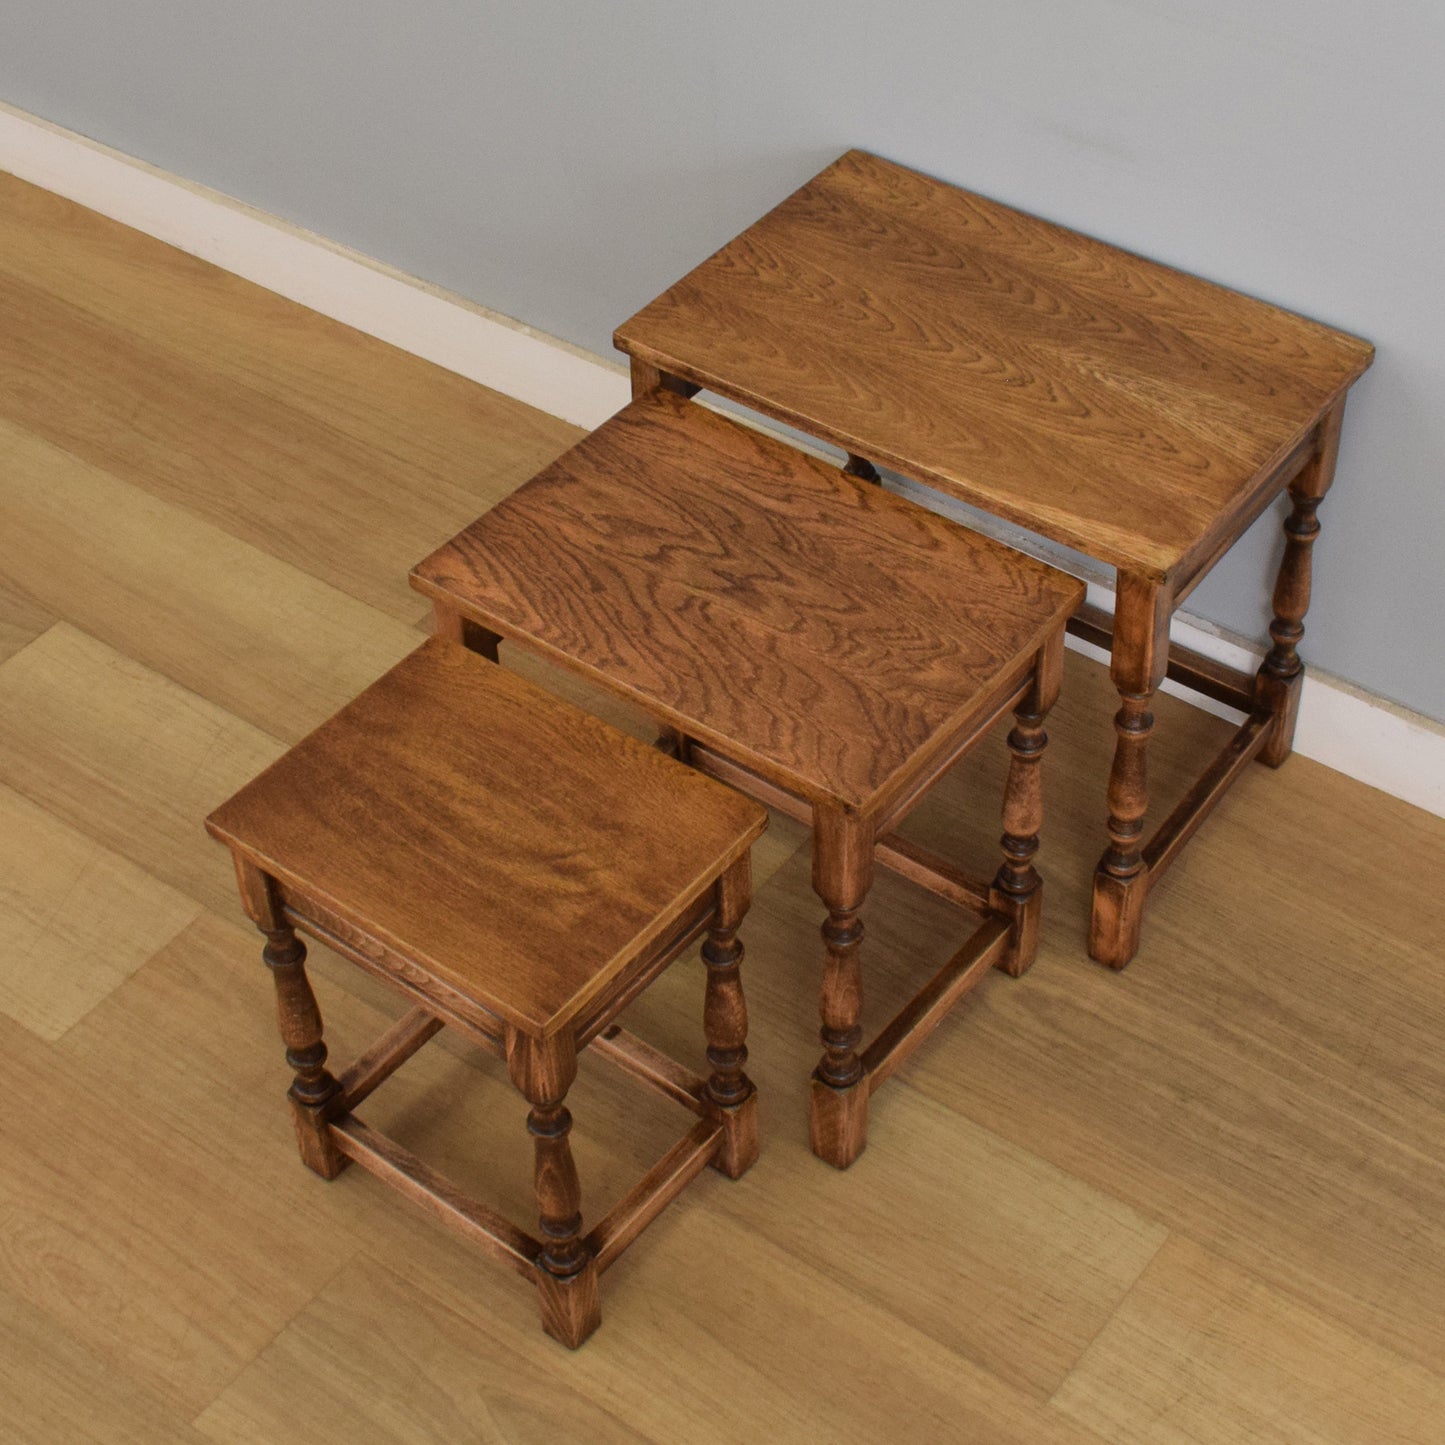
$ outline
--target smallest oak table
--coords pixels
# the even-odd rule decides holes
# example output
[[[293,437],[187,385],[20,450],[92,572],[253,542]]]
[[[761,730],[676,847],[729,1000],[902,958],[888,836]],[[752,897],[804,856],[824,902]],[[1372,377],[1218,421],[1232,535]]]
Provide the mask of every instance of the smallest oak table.
[[[1145,894],[1251,757],[1276,767],[1290,753],[1304,669],[1297,651],[1308,603],[1316,510],[1334,474],[1345,394],[1374,356],[1365,341],[859,151],[847,153],[621,326],[614,340],[632,358],[633,392],[712,390],[846,449],[860,475],[881,464],[1116,569],[1115,616],[1082,608],[1072,630],[1111,649],[1111,673],[1120,696],[1115,757],[1108,785],[1108,845],[1096,873],[1089,949],[1096,958],[1120,968],[1136,953]],[[1169,644],[1171,614],[1266,507],[1287,487],[1293,499],[1269,631],[1273,644],[1255,677]],[[1143,841],[1152,697],[1166,675],[1246,714],[1244,726],[1148,842]]]
[[[821,1011],[824,1054],[813,1079],[811,1119],[814,1152],[842,1168],[865,1146],[868,1097],[991,964],[1022,973],[1035,952],[1041,887],[1032,861],[1038,845],[1043,718],[1058,693],[1065,622],[1083,596],[1078,581],[681,397],[662,392],[629,406],[413,570],[413,585],[434,600],[438,630],[496,659],[498,639],[513,641],[593,680],[648,711],[684,760],[813,825],[813,883],[827,910]],[[953,958],[861,1054],[861,916],[876,860],[984,919]],[[939,777],[1010,708],[1017,714],[1004,812],[1003,862],[991,882],[978,882],[892,831]]]
[[[757,1157],[756,1094],[744,1073],[746,1024],[737,931],[749,899],[749,848],[767,823],[763,808],[463,649],[433,638],[210,815],[206,828],[233,851],[244,907],[264,935],[293,1082],[288,1094],[303,1162],[328,1180],[353,1160],[536,1285],[545,1330],[573,1348],[600,1322],[598,1277],[674,1196],[709,1163],[734,1179]],[[506,1061],[512,1081],[529,1103],[541,1238],[518,1229],[356,1116],[355,1108],[446,1024]],[[585,1235],[565,1097],[588,1045],[700,1117],[688,1134]],[[338,1077],[328,1071],[322,1024],[297,929],[395,987],[416,1006]],[[617,1014],[704,932],[709,1079],[693,1075],[613,1022]]]

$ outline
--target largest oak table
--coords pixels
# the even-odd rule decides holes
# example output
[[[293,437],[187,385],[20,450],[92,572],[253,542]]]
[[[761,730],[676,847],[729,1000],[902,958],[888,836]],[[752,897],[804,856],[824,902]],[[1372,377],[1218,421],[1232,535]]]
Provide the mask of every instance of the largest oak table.
[[[1297,651],[1310,594],[1310,550],[1320,526],[1315,513],[1334,475],[1346,391],[1371,363],[1373,348],[1359,338],[1126,252],[857,150],[838,160],[624,324],[614,339],[631,360],[634,393],[710,390],[846,449],[850,470],[869,477],[879,463],[1116,569],[1115,613],[1084,607],[1070,628],[1111,649],[1111,673],[1121,699],[1107,799],[1108,844],[1095,873],[1089,952],[1117,968],[1137,952],[1145,896],[1229,785],[1253,758],[1277,767],[1291,751],[1304,668]],[[1286,487],[1293,501],[1273,602],[1270,649],[1253,677],[1169,643],[1171,614],[1245,530]],[[1247,714],[1237,733],[1150,839],[1144,839],[1152,697],[1166,676]]]

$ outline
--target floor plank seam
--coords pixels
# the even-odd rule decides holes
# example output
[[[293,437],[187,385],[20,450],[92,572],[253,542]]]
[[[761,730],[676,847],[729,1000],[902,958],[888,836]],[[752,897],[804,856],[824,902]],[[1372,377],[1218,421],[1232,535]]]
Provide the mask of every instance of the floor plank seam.
[[[201,1409],[188,1419],[187,1423],[202,1434],[206,1434],[199,1423],[223,1395],[274,1346],[281,1336],[354,1262],[363,1252],[363,1246],[358,1245],[335,1269],[328,1273],[320,1286],[291,1312],[265,1342],[249,1358],[241,1362]]]
[[[1056,1403],[1058,1397],[1085,1362],[1100,1340],[1135,1293],[1146,1274],[1175,1235],[1175,1231],[1166,1225],[1164,1236],[1114,1306],[1077,1355],[1057,1385],[1049,1394],[1044,1402],[1049,1408],[1057,1410],[1068,1418],[1073,1418],[1068,1412],[1060,1409]]]

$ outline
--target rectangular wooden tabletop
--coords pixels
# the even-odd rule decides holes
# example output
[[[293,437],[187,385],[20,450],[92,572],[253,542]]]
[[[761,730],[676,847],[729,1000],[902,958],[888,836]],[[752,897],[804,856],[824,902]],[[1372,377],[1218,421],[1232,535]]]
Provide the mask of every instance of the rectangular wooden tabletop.
[[[1371,363],[1369,343],[1284,310],[1153,262],[868,154],[851,150],[616,330],[616,345],[642,362],[729,397],[1115,566],[1160,578],[1245,520],[1254,492],[1304,440],[1324,412]]]
[[[207,828],[281,882],[335,913],[505,1020],[535,1035],[553,1032],[600,995],[762,831],[767,819],[762,807],[459,646],[434,639],[425,643],[211,815]]]
[[[1048,566],[842,473],[838,468],[672,394],[662,393],[634,402],[413,570],[418,589],[492,630],[581,672],[770,780],[812,801],[865,808],[950,738],[1057,631],[1082,599],[1082,583]]]

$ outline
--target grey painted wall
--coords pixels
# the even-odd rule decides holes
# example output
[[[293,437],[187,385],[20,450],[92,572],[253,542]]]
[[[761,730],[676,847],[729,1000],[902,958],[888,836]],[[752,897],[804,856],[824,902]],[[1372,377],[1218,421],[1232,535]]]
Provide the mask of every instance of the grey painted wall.
[[[1338,484],[1324,508],[1306,655],[1335,674],[1445,721],[1445,572],[1439,556],[1445,529],[1445,290],[1439,259],[1445,227],[1444,7],[1432,0],[1114,0],[735,0],[731,5],[570,0],[7,0],[0,12],[0,98],[349,244],[573,342],[605,354],[613,325],[850,144],[877,152],[1368,336],[1380,353],[1352,402]],[[1190,608],[1242,633],[1259,634],[1278,522],[1268,517],[1191,599]]]

